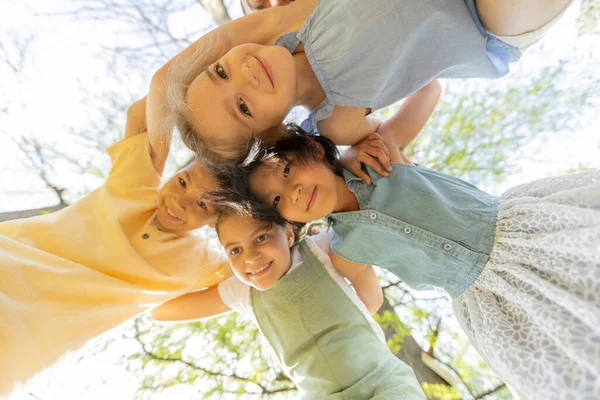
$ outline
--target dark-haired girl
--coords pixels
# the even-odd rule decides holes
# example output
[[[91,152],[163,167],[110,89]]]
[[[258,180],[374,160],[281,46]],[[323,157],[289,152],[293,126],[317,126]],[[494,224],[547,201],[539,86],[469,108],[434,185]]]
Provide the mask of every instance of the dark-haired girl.
[[[364,264],[376,265],[389,270],[417,290],[433,284],[451,295],[457,319],[486,362],[525,399],[594,399],[600,396],[600,234],[600,171],[596,170],[539,180],[512,188],[498,198],[481,191],[471,184],[443,173],[409,163],[402,152],[401,129],[386,138],[393,169],[386,178],[366,169],[372,185],[339,168],[335,145],[326,138],[294,134],[279,141],[272,147],[260,149],[245,161],[246,182],[255,198],[274,208],[287,220],[305,223],[327,216],[333,232],[330,255],[335,267],[342,275],[350,277]]]

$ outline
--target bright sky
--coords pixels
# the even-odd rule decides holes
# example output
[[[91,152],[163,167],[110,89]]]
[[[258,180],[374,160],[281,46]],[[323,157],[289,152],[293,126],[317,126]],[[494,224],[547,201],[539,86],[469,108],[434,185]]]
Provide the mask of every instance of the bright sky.
[[[0,42],[11,41],[7,33],[12,31],[22,35],[29,31],[37,33],[29,54],[30,59],[18,81],[6,67],[0,65],[0,107],[10,102],[12,106],[8,117],[0,117],[0,212],[53,205],[57,200],[44,189],[44,184],[35,175],[21,167],[22,158],[13,142],[4,135],[21,135],[30,133],[46,142],[67,150],[72,145],[64,140],[69,129],[84,125],[87,121],[82,87],[91,92],[101,92],[104,88],[105,64],[96,57],[97,45],[114,43],[119,40],[110,23],[80,22],[68,17],[36,17],[33,12],[42,13],[71,9],[74,3],[67,0],[30,0],[26,6],[20,1],[4,0],[0,8]],[[134,382],[123,367],[115,367],[113,363],[119,354],[106,353],[91,360],[87,360],[74,367],[77,357],[70,357],[52,370],[39,376],[10,396],[9,400],[34,400],[28,393],[32,392],[43,400],[84,399],[131,399],[135,392]],[[509,186],[540,177],[558,173],[581,165],[600,167],[600,131],[597,126],[588,129],[563,133],[543,141],[535,141],[528,146],[529,158],[512,161],[521,167],[521,172],[509,177],[502,184],[486,189],[498,195]],[[577,37],[574,22],[579,7],[577,3],[537,47],[531,50],[518,67],[526,71],[536,69],[569,55],[574,46],[589,52],[600,61],[600,42],[597,37]],[[142,96],[150,76],[126,76],[130,92]],[[178,22],[190,27],[199,20],[183,15]],[[231,9],[235,17],[240,14],[235,1]],[[579,73],[575,70],[569,72],[575,81]],[[180,393],[181,399],[192,398],[190,394]],[[98,376],[108,380],[106,384],[98,381]],[[589,117],[600,117],[597,112]],[[99,180],[90,183],[97,186]]]

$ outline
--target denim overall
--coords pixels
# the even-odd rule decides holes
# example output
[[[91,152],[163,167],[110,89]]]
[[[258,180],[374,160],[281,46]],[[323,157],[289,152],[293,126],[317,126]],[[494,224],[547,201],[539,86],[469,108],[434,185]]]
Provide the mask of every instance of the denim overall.
[[[251,290],[252,307],[259,327],[287,372],[302,394],[302,399],[358,399],[406,399],[426,400],[413,371],[393,354],[379,339],[362,313],[334,280],[310,249],[306,242],[302,242],[299,249],[303,260],[302,264],[280,279],[274,287],[265,291]]]

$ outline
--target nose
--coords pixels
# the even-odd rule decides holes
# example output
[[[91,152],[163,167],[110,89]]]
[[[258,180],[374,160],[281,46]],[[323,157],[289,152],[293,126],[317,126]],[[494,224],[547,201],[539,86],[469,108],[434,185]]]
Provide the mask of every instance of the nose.
[[[289,186],[287,196],[291,203],[294,204],[298,203],[300,196],[302,192],[303,188],[302,184],[298,183]]]
[[[261,256],[262,255],[258,252],[252,249],[246,249],[245,253],[246,253],[245,261],[244,259],[245,264],[256,264],[259,260]]]
[[[282,6],[287,5],[292,1],[289,0],[270,0],[270,3],[272,7]]]
[[[241,71],[240,76],[242,77],[243,83],[244,83],[254,88],[258,88],[258,80],[255,72],[247,61],[241,64]]]

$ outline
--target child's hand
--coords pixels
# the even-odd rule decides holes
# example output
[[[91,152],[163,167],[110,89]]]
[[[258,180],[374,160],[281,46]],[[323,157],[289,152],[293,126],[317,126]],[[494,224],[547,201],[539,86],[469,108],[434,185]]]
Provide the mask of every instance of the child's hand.
[[[360,142],[349,148],[342,154],[339,160],[343,167],[356,176],[363,179],[367,184],[371,185],[371,180],[368,174],[363,171],[361,167],[361,162],[369,166],[374,169],[377,173],[383,176],[388,176],[392,168],[390,162],[388,149],[380,135],[376,133],[372,133]]]

